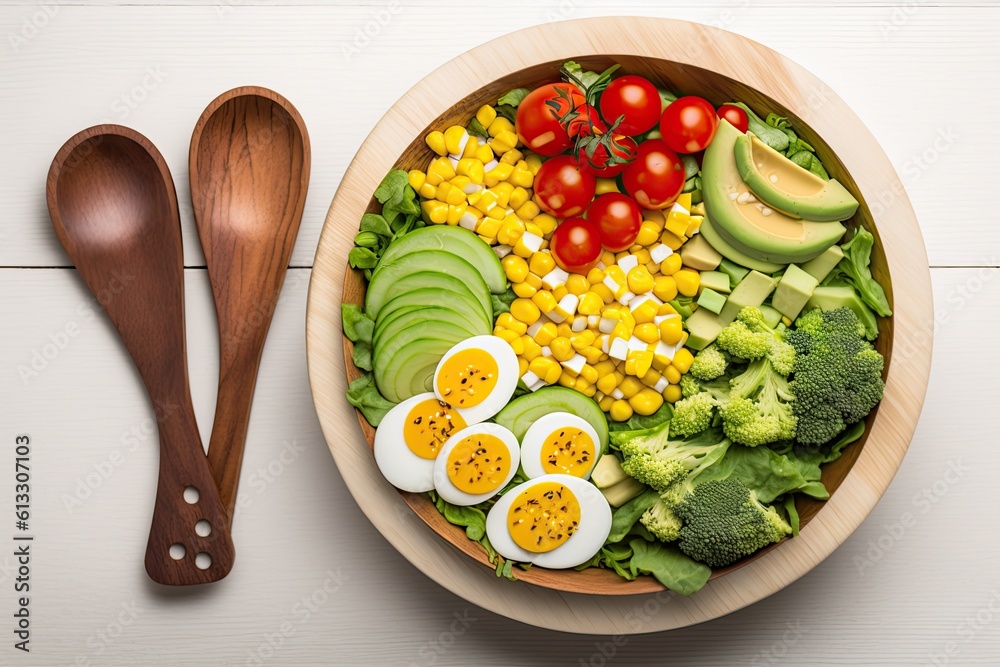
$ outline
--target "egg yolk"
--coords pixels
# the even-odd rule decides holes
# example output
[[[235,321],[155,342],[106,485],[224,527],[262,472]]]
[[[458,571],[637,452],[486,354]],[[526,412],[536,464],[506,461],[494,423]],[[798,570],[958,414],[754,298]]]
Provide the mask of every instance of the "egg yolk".
[[[472,407],[481,404],[491,393],[498,382],[498,366],[495,358],[483,349],[471,348],[457,352],[444,362],[436,378],[439,395],[443,397],[453,406],[460,408]]]
[[[470,435],[464,438],[452,449],[447,462],[448,475],[454,485],[463,492],[476,495],[497,491],[504,482],[511,468],[511,459],[508,448],[503,440],[493,435],[481,433]]]
[[[455,432],[467,426],[464,420],[450,405],[435,398],[430,398],[416,404],[407,415],[403,428],[403,438],[409,449],[419,458],[434,460],[446,440]]]
[[[526,551],[537,553],[549,552],[561,545],[578,529],[581,516],[579,501],[570,489],[557,482],[541,482],[526,489],[514,500],[508,514],[508,525],[510,534],[514,542]]]
[[[541,449],[541,460],[543,468],[546,473],[559,473],[582,477],[591,469],[595,454],[594,440],[584,431],[575,427],[564,427],[553,431],[545,440]]]

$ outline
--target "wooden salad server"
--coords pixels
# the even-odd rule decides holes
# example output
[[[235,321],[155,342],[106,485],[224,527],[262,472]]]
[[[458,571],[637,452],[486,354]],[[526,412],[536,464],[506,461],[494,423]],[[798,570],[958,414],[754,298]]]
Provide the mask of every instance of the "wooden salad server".
[[[160,443],[159,474],[152,522],[145,558],[145,569],[153,581],[168,585],[202,584],[221,580],[231,571],[235,556],[226,513],[210,471],[196,422],[188,380],[185,333],[182,242],[177,200],[173,181],[163,157],[147,138],[129,128],[103,124],[78,133],[61,148],[52,162],[46,185],[47,206],[57,235],[91,292],[103,306],[134,361],[156,412]]]
[[[310,173],[310,145],[307,131],[299,112],[281,95],[261,87],[240,87],[220,95],[205,109],[194,130],[189,151],[190,183],[194,213],[212,287],[219,322],[220,344],[220,375],[215,418],[209,446],[209,462],[231,525],[254,391],[263,348],[303,214]]]

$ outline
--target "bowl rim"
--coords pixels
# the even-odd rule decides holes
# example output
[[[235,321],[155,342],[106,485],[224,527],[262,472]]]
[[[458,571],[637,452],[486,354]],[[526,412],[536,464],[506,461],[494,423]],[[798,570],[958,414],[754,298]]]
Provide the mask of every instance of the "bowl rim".
[[[490,611],[538,627],[588,634],[632,634],[673,629],[720,617],[773,594],[815,567],[855,531],[879,500],[900,465],[918,421],[930,371],[933,334],[933,307],[929,267],[917,220],[899,178],[877,141],[848,106],[822,81],[784,56],[750,39],[713,27],[679,20],[630,17],[601,17],[546,24],[504,35],[452,59],[418,82],[387,111],[360,147],[344,175],[325,220],[312,270],[306,315],[307,359],[311,390],[324,437],[349,490],[370,521],[408,561],[451,592]],[[598,596],[565,592],[503,580],[428,529],[394,489],[382,480],[364,436],[345,437],[345,422],[353,421],[354,410],[345,401],[346,376],[340,342],[340,301],[352,236],[377,184],[399,157],[399,152],[439,115],[444,103],[454,104],[500,77],[543,62],[612,54],[656,58],[710,70],[752,87],[793,111],[825,140],[852,175],[865,202],[881,202],[890,193],[891,204],[882,206],[877,226],[894,286],[894,351],[881,404],[865,447],[838,490],[799,535],[752,562],[711,582],[687,599],[669,591],[625,596]],[[491,67],[470,67],[477,60]]]

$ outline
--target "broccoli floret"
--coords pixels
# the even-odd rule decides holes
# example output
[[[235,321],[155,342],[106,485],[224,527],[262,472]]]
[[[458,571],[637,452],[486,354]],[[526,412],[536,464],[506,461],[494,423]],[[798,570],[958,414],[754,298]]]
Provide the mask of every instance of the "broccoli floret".
[[[684,522],[680,532],[679,549],[694,559],[714,567],[722,567],[781,539],[792,532],[791,526],[771,507],[765,506],[758,501],[754,493],[741,482],[733,478],[714,480],[699,485],[678,504],[673,512]]]
[[[830,311],[812,310],[798,319],[795,330],[788,333],[788,339],[797,351],[793,378],[787,387],[794,397],[793,411],[797,418],[796,440],[803,445],[822,445],[832,440],[850,425],[864,419],[881,399],[884,389],[882,377],[884,359],[865,338],[865,329],[851,309],[845,307]]]
[[[735,356],[748,360],[756,360],[766,356],[774,365],[776,370],[786,377],[792,370],[795,358],[795,348],[785,341],[783,333],[768,326],[759,307],[745,307],[739,313],[736,320],[721,331],[716,342],[719,347]]]
[[[683,439],[671,439],[667,422],[653,429],[628,436],[616,443],[624,456],[622,467],[627,474],[659,491],[663,491],[687,475],[688,471],[695,469],[703,460],[716,460],[728,450],[729,442],[715,429],[708,429],[691,438]]]
[[[698,433],[709,427],[712,421],[716,402],[708,392],[702,392],[676,402],[674,406],[674,412],[670,422],[670,431],[677,436],[686,436]]]
[[[729,361],[725,353],[714,344],[711,344],[697,353],[688,373],[698,380],[712,380],[719,377],[724,374]]]
[[[663,500],[659,499],[641,515],[639,521],[653,535],[663,542],[672,542],[679,538],[682,525],[681,520]]]
[[[794,399],[786,379],[768,358],[762,358],[749,364],[746,370],[731,381],[731,398],[721,408],[724,431],[730,439],[748,446],[755,446],[790,439],[795,435],[797,421],[792,406]]]
[[[770,340],[766,333],[752,331],[742,320],[738,319],[722,329],[716,340],[716,344],[721,348],[739,358],[750,360],[757,359],[765,356],[770,347]]]
[[[681,377],[680,386],[683,398],[687,398],[696,395],[702,391],[702,387],[698,380],[689,374],[686,374]]]

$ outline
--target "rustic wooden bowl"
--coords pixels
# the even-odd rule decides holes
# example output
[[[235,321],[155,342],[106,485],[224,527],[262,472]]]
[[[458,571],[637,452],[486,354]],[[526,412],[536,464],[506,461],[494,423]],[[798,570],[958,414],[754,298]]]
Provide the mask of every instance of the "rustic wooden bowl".
[[[916,220],[898,178],[877,142],[845,104],[817,78],[778,54],[741,36],[705,26],[678,21],[630,18],[601,18],[564,22],[528,29],[494,40],[442,66],[405,94],[379,122],[349,167],[328,214],[319,245],[311,281],[307,319],[307,347],[314,400],[329,447],[355,499],[380,531],[413,563],[455,593],[492,610],[526,622],[567,631],[632,633],[679,627],[730,612],[778,590],[811,569],[849,536],[875,505],[897,469],[917,423],[930,369],[933,314],[927,258]],[[363,303],[364,275],[347,267],[346,258],[362,214],[380,209],[371,194],[389,168],[424,168],[432,155],[422,139],[428,131],[467,121],[481,105],[516,87],[530,87],[557,79],[559,65],[569,58],[597,72],[616,62],[623,72],[641,74],[672,90],[704,96],[715,104],[739,99],[753,108],[789,116],[797,132],[816,148],[826,168],[863,201],[851,224],[863,224],[877,236],[872,269],[894,304],[895,316],[881,321],[877,347],[886,359],[887,386],[882,404],[868,419],[866,435],[823,471],[823,480],[833,495],[829,501],[800,500],[801,534],[714,573],[712,582],[691,598],[676,597],[642,628],[623,618],[636,604],[634,595],[656,593],[658,602],[668,593],[650,576],[629,583],[607,570],[557,571],[534,568],[515,575],[532,586],[498,581],[480,545],[467,539],[463,529],[448,524],[423,494],[397,493],[379,474],[370,450],[375,430],[357,413],[364,439],[358,438],[349,424],[353,411],[344,398],[346,383],[360,374],[351,361],[351,346],[340,330],[340,302]]]

